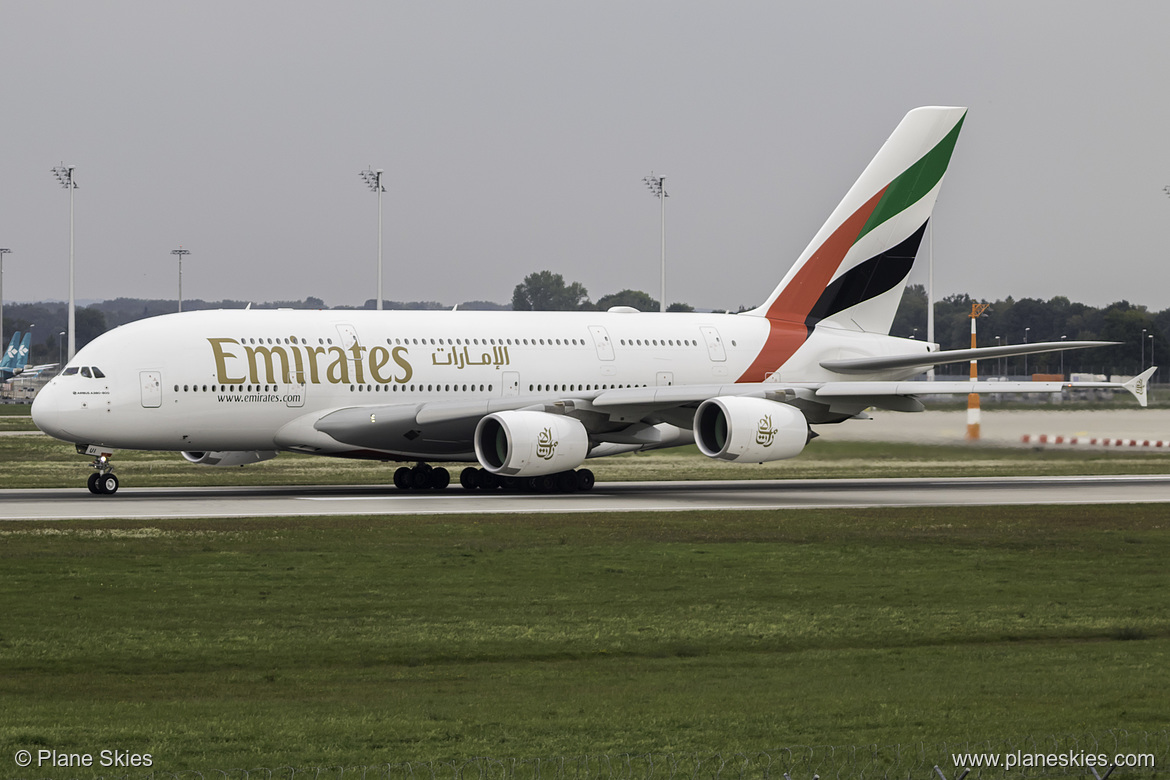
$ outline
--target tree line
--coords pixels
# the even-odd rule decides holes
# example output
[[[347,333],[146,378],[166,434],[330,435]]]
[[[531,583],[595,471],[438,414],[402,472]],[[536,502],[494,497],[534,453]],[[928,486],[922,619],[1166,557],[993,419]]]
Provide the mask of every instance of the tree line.
[[[1098,340],[1122,342],[1116,346],[1066,352],[1063,359],[1064,373],[1136,374],[1159,359],[1170,360],[1170,308],[1155,313],[1124,300],[1099,308],[1057,296],[1047,300],[1009,297],[992,302],[978,323],[979,346],[1025,342]],[[659,302],[644,291],[625,289],[591,301],[587,289],[578,282],[566,282],[562,275],[545,270],[530,274],[514,288],[511,306],[485,301],[467,301],[456,306],[461,310],[542,310],[603,311],[615,306],[630,306],[641,311],[659,311]],[[58,362],[67,320],[66,304],[55,302],[43,303],[10,303],[4,306],[4,330],[6,341],[15,330],[33,331],[32,363]],[[119,298],[79,307],[76,311],[76,335],[79,348],[109,329],[140,319],[176,311],[175,300]],[[971,303],[981,302],[958,293],[935,302],[935,339],[944,350],[969,347]],[[926,293],[922,284],[907,287],[892,326],[892,336],[926,339]],[[322,299],[310,296],[302,300],[266,302],[253,308],[327,309],[376,309],[374,298],[358,306],[327,306]],[[1061,373],[1061,354],[1029,355],[1026,373]],[[1023,357],[981,362],[982,374],[1024,374]],[[245,308],[250,302],[234,300],[211,301],[184,300],[184,310]],[[452,308],[435,301],[384,301],[384,309],[436,310]],[[956,364],[939,368],[939,373],[967,375],[968,364]],[[695,311],[689,304],[673,302],[667,311]]]

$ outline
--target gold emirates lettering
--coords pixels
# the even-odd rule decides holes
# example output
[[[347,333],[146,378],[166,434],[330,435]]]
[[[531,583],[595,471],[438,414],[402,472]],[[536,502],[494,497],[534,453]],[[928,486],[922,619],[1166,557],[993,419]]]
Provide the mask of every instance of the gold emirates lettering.
[[[213,354],[219,384],[269,383],[298,384],[302,382],[310,384],[341,384],[374,382],[379,384],[408,383],[414,374],[408,358],[408,347],[400,346],[390,349],[380,346],[368,348],[355,344],[347,351],[338,346],[314,347],[305,345],[251,346],[230,338],[208,338]]]

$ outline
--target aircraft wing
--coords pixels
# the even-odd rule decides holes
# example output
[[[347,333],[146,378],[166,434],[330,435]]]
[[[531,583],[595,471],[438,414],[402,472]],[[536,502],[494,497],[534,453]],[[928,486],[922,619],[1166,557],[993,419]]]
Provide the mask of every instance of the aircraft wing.
[[[1011,345],[888,356],[822,361],[820,367],[839,373],[866,373],[883,370],[914,367],[926,367],[951,363],[1079,349],[1116,345],[1120,342],[1098,341],[1061,341]]]
[[[1148,382],[1154,367],[1125,383],[1087,382],[872,381],[805,383],[749,383],[640,387],[574,392],[540,398],[502,398],[474,401],[433,401],[417,403],[353,406],[329,411],[312,421],[311,428],[347,445],[371,449],[456,455],[469,452],[469,441],[480,419],[495,412],[519,410],[549,412],[579,418],[598,441],[629,443],[640,440],[647,428],[667,424],[682,429],[690,428],[696,407],[708,399],[731,396],[759,398],[789,404],[802,410],[810,423],[828,423],[859,415],[869,406],[898,411],[921,411],[924,407],[916,396],[1004,393],[1059,393],[1066,389],[1110,389],[1127,391],[1146,407]]]

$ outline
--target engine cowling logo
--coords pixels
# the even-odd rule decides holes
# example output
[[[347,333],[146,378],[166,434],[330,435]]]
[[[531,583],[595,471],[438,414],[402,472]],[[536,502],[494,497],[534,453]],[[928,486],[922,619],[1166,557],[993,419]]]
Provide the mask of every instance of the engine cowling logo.
[[[764,447],[770,447],[774,442],[778,429],[772,427],[771,415],[766,415],[759,420],[756,435],[756,443]]]
[[[550,427],[538,433],[538,439],[537,456],[545,460],[551,460],[554,456],[558,442],[553,439],[553,435]]]

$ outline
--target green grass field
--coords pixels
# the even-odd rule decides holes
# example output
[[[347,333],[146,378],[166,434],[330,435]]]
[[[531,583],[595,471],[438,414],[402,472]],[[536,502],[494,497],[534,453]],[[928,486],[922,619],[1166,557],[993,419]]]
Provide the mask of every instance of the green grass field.
[[[1170,601],[1166,594],[1170,534],[1163,506],[645,514],[435,518],[13,523],[0,528],[0,701],[0,777],[19,776],[10,758],[18,748],[92,752],[108,747],[153,754],[155,771],[289,765],[358,765],[477,756],[532,756],[631,751],[752,751],[799,744],[930,743],[1109,730],[1156,731],[1170,723]]]

